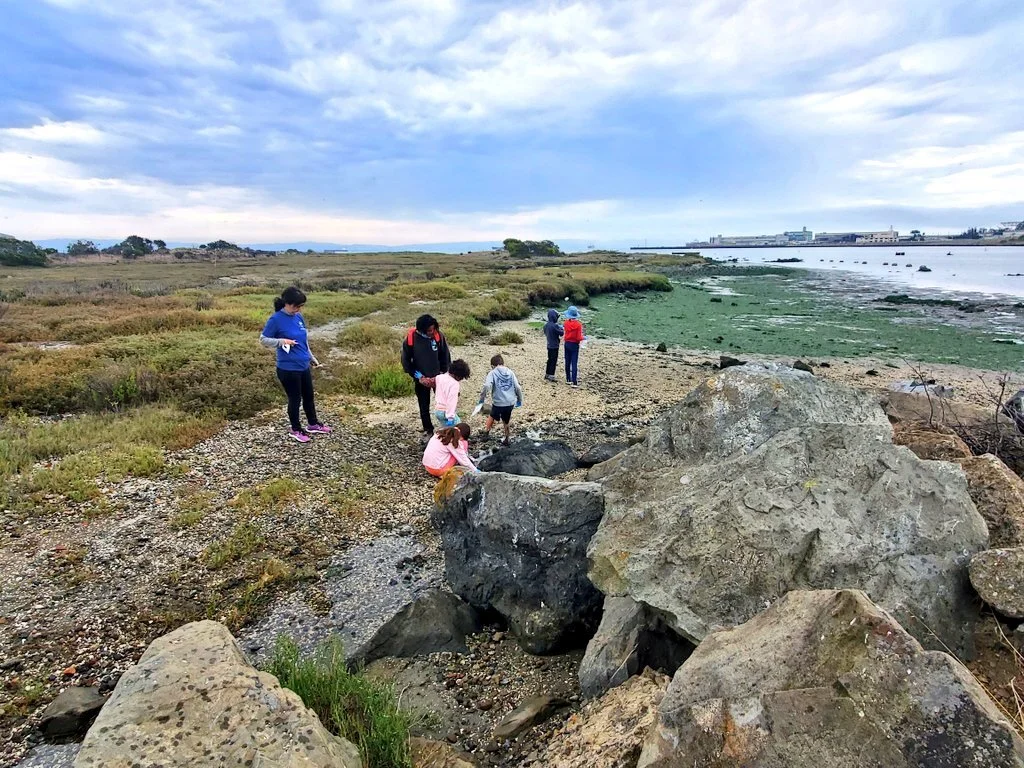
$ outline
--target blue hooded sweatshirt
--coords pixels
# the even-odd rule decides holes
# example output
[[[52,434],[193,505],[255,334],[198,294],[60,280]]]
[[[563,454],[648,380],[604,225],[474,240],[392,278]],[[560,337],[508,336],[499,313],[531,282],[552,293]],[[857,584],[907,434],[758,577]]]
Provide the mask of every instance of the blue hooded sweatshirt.
[[[547,349],[558,349],[560,340],[564,333],[564,329],[558,323],[559,312],[554,309],[549,309],[547,313],[548,322],[544,325],[544,332],[546,336],[547,344]]]

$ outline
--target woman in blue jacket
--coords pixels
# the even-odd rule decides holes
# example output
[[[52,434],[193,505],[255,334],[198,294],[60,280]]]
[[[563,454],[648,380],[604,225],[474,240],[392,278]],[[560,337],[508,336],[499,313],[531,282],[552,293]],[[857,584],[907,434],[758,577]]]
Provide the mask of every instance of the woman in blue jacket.
[[[320,422],[316,414],[311,366],[320,365],[309,349],[306,325],[300,311],[306,300],[305,293],[294,287],[288,287],[274,302],[275,312],[268,320],[260,336],[261,344],[276,351],[277,376],[288,397],[288,414],[291,430],[287,435],[301,443],[309,442],[311,434],[328,434],[333,430]],[[299,419],[300,401],[309,425],[304,430]]]

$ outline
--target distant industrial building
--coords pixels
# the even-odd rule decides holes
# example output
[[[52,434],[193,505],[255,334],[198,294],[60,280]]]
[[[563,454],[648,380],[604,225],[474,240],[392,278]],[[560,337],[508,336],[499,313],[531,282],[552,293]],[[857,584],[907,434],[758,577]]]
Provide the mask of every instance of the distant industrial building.
[[[719,235],[711,237],[710,244],[717,246],[733,246],[740,247],[763,246],[786,245],[787,240],[785,235],[779,234],[777,235],[745,236],[727,236]]]
[[[899,241],[899,232],[890,227],[889,230],[877,232],[837,232],[833,233],[819,232],[814,237],[814,243],[845,243],[864,244],[887,243],[895,243]]]
[[[805,227],[804,227],[799,231],[788,231],[783,233],[787,241],[793,243],[808,243],[814,241],[814,233]]]

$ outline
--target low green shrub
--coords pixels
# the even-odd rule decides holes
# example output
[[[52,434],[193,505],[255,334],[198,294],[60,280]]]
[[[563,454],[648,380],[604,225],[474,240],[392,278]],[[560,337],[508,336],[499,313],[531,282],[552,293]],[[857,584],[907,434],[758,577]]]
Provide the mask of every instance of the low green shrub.
[[[498,346],[507,345],[516,345],[524,343],[524,339],[519,333],[512,331],[504,331],[496,335],[492,335],[489,342],[490,344]]]
[[[338,335],[337,342],[341,347],[348,349],[362,349],[370,347],[389,347],[397,350],[401,340],[400,334],[388,327],[373,322],[363,321],[349,326]]]
[[[409,741],[410,729],[413,723],[413,717],[399,707],[393,686],[367,679],[361,673],[348,671],[341,642],[336,639],[325,645],[312,658],[302,658],[297,645],[289,638],[280,636],[267,670],[278,678],[282,686],[295,692],[309,708],[313,710],[327,729],[353,743],[359,750],[363,764],[375,768],[412,768]]]
[[[238,560],[250,554],[263,545],[264,538],[262,533],[255,523],[247,521],[237,523],[228,536],[212,543],[203,551],[202,560],[209,570],[217,570]]]
[[[407,396],[414,393],[414,385],[413,381],[399,364],[392,364],[372,372],[369,388],[370,393],[376,396],[384,398],[394,398]]]
[[[420,300],[425,301],[432,301],[467,298],[468,294],[464,288],[452,282],[439,280],[437,281],[413,282],[394,285],[386,290],[384,294],[408,301]]]

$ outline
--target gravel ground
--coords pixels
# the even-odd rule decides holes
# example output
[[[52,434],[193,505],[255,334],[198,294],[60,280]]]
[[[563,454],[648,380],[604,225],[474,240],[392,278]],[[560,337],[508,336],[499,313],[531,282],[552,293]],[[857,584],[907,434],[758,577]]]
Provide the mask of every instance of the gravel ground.
[[[50,509],[25,520],[0,518],[0,766],[15,765],[40,739],[36,726],[41,709],[62,689],[72,685],[97,685],[108,691],[153,638],[189,620],[210,616],[226,620],[236,632],[249,623],[252,642],[265,648],[270,635],[299,616],[315,615],[322,575],[348,551],[384,536],[400,535],[439,568],[438,541],[428,522],[433,482],[422,470],[415,400],[383,401],[366,398],[329,398],[320,406],[336,433],[304,446],[285,441],[282,409],[228,426],[211,440],[169,457],[170,471],[156,478],[130,480],[104,488],[106,508],[54,498]],[[680,399],[707,375],[718,357],[677,350],[661,353],[641,345],[593,339],[581,352],[579,389],[543,381],[545,350],[541,331],[517,321],[493,329],[518,331],[528,343],[500,348],[479,341],[453,351],[470,363],[474,375],[463,387],[460,412],[471,411],[492,354],[501,351],[524,385],[525,406],[514,413],[514,436],[562,437],[580,453],[605,440],[639,437],[652,417]],[[530,695],[554,690],[573,703],[577,655],[539,660],[521,653],[507,637],[495,642],[493,634],[478,637],[470,655],[443,654],[410,662],[391,662],[412,678],[407,690],[441,702],[453,713],[442,736],[484,756],[486,762],[511,765],[530,756],[545,726],[511,744],[489,744],[489,731],[497,717]],[[895,369],[878,362],[833,360],[817,374],[874,391],[915,375],[911,368]],[[996,376],[949,366],[931,366],[928,374],[957,388],[957,400],[987,405]],[[242,535],[243,552],[219,568],[209,567],[206,549],[233,536]],[[252,490],[280,476],[296,480],[296,489],[268,499],[250,498]],[[202,500],[201,520],[176,528],[173,520],[198,498]],[[33,760],[60,760],[61,749],[33,752]],[[482,698],[492,703],[485,711],[475,706]]]

